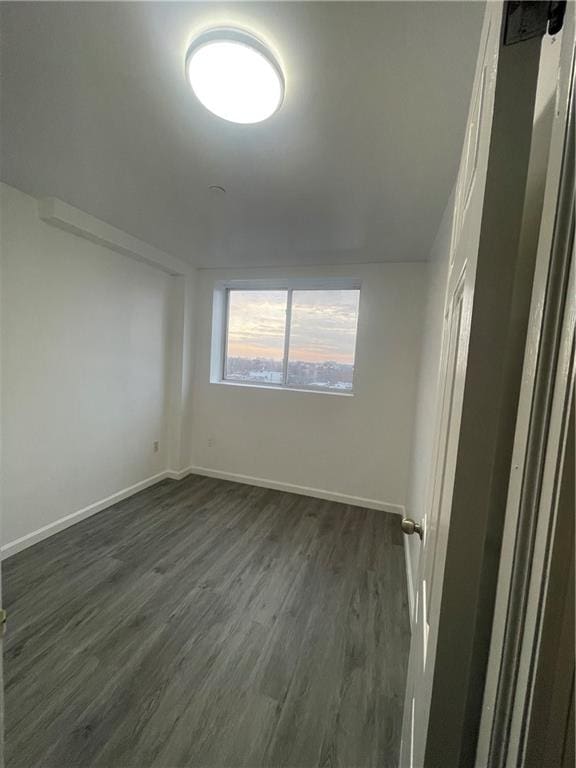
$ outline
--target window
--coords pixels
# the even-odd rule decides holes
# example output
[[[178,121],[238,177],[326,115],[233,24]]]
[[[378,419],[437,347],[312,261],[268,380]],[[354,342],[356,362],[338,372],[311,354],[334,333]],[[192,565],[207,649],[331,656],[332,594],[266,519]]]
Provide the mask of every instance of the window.
[[[353,383],[357,324],[360,292],[358,286],[338,287],[309,287],[296,280],[292,286],[277,288],[226,285],[223,289],[219,312],[223,312],[223,322],[215,324],[215,333],[222,333],[223,339],[220,354],[221,366],[219,375],[212,380],[269,386],[352,393]]]

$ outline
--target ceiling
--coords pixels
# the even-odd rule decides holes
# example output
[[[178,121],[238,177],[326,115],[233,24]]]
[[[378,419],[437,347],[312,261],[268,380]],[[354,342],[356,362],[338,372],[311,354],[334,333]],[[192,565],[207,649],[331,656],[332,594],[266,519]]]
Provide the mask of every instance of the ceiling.
[[[84,3],[16,3],[0,4],[2,77],[0,179],[36,197],[54,196],[197,266],[321,264],[426,260],[457,170],[482,20],[483,4],[474,2]],[[193,37],[204,28],[220,24],[244,26],[264,39],[276,53],[286,76],[286,98],[278,114],[258,125],[232,125],[210,114],[197,102],[184,77],[184,56]],[[210,194],[209,185],[225,186],[226,195]]]

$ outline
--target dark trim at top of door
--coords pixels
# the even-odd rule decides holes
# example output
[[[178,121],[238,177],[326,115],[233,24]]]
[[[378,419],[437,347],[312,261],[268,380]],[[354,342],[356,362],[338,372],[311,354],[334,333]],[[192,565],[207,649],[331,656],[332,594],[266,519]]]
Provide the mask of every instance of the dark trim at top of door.
[[[505,11],[503,41],[505,46],[512,45],[545,35],[547,31],[551,35],[558,34],[562,28],[566,9],[566,0],[555,0],[548,2],[525,0],[507,0]]]

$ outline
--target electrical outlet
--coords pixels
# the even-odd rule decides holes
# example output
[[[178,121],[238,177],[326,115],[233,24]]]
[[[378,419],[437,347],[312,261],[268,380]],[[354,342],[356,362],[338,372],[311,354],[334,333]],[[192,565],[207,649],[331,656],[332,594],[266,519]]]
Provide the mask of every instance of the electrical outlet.
[[[153,450],[155,453],[158,452],[159,448],[159,441],[154,441],[153,446]]]

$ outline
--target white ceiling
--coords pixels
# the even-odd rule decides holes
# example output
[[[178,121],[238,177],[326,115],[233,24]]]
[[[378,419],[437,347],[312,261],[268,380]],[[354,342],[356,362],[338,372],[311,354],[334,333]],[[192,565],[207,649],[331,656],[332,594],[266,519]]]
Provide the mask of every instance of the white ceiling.
[[[87,3],[1,3],[2,36],[1,179],[35,196],[55,196],[166,251],[200,266],[345,263],[426,259],[456,173],[481,25],[482,4],[473,2]],[[184,78],[184,55],[197,31],[220,24],[244,26],[266,40],[278,56],[286,75],[287,91],[281,110],[267,122],[249,126],[226,123],[207,112],[195,99]],[[217,198],[208,192],[209,185],[224,185],[228,194]]]

